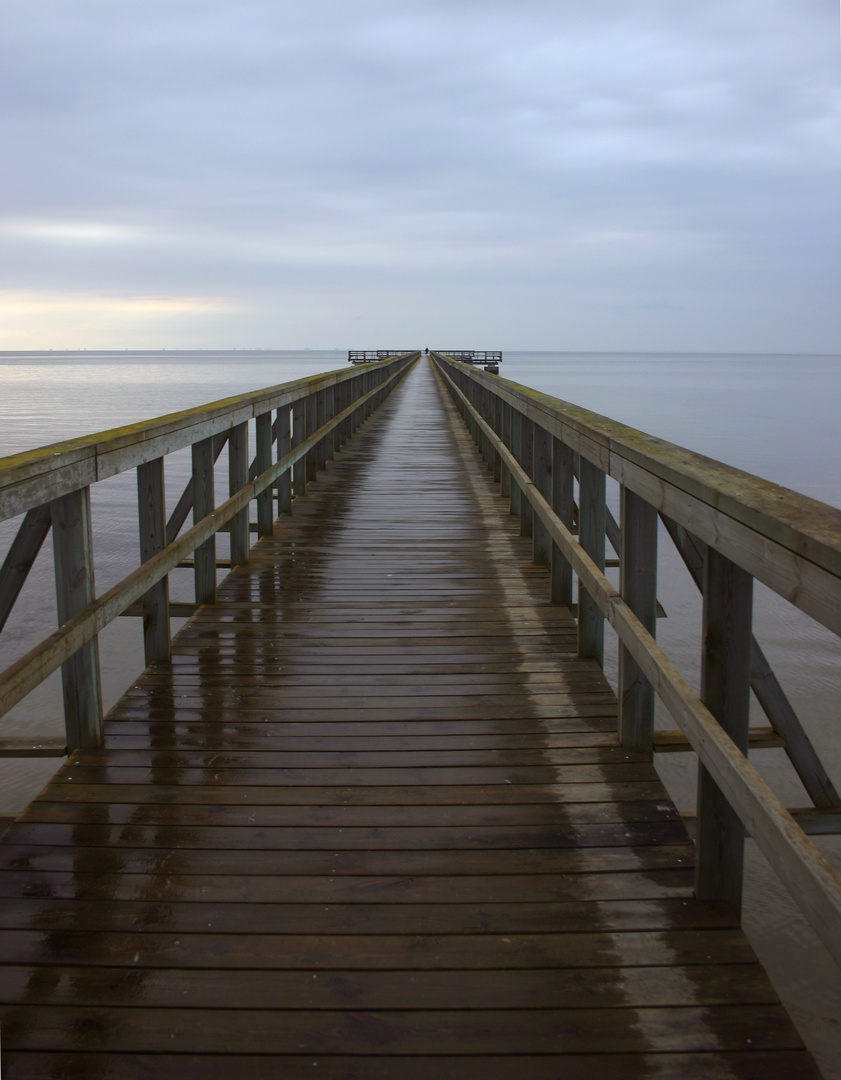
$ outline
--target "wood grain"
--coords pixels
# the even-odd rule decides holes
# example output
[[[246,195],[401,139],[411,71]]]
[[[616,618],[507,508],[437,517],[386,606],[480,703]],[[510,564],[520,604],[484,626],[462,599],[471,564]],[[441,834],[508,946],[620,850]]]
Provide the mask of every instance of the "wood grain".
[[[102,747],[74,755],[11,829],[0,846],[4,1076],[191,1077],[233,1076],[576,1078],[819,1076],[727,904],[694,901],[692,845],[647,756],[621,747],[616,735],[616,701],[595,660],[578,657],[575,625],[566,609],[550,606],[550,575],[533,564],[532,550],[428,367],[418,367],[316,474],[283,517],[174,639],[172,661],[153,664],[109,714]]]

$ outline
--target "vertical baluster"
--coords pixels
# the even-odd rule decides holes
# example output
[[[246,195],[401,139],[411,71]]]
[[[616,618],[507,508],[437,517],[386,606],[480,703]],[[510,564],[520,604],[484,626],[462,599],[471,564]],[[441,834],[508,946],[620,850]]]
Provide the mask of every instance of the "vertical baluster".
[[[502,403],[498,395],[493,394],[492,399],[492,425],[497,436],[501,438],[502,430]],[[504,468],[501,458],[498,452],[494,453],[494,482],[501,483],[502,472]]]
[[[362,371],[355,381],[356,385],[356,400],[360,402],[365,393],[367,384],[367,373]],[[360,404],[355,413],[355,431],[364,423],[365,417],[365,406]]]
[[[605,473],[582,456],[580,460],[579,489],[579,529],[581,545],[600,570],[605,570]],[[604,662],[604,618],[595,602],[583,588],[579,588],[578,656],[596,658],[601,667]]]
[[[491,393],[488,388],[483,387],[481,392],[482,398],[482,418],[489,427],[493,427],[492,418],[492,406]],[[495,474],[496,470],[496,453],[493,445],[486,433],[484,437],[487,450],[487,458],[488,468],[490,472]]]
[[[95,598],[95,591],[90,503],[90,489],[86,487],[53,500],[51,504],[58,624],[62,625],[90,605]],[[98,638],[94,637],[61,666],[66,735],[69,752],[79,748],[98,746],[101,740],[102,724],[102,706]]]
[[[332,386],[325,388],[325,417],[326,421],[332,421],[337,413],[336,402],[336,388]],[[325,438],[325,462],[334,460],[335,452],[337,448],[337,429],[333,429]]]
[[[352,404],[352,385],[349,380],[341,383],[341,410],[344,411]],[[352,420],[348,417],[342,422],[341,431],[341,446],[343,447],[348,441],[352,434]]]
[[[531,479],[534,475],[534,423],[523,414],[520,420],[520,451],[519,462]],[[531,537],[533,532],[533,512],[530,504],[523,492],[520,502],[520,535],[524,537]]]
[[[656,624],[657,536],[658,522],[656,509],[624,486],[620,490],[621,549],[620,555],[620,591],[624,599],[649,633],[655,636]],[[652,686],[626,648],[620,645],[619,664],[619,729],[622,745],[651,755],[653,751],[655,696]]]
[[[521,458],[521,413],[510,405],[510,448],[515,459],[519,462]],[[509,513],[517,518],[521,518],[521,494],[519,485],[512,476],[510,480],[509,491]]]
[[[306,399],[304,407],[306,438],[310,438],[316,430],[318,425],[317,414],[317,393],[310,393]],[[317,450],[314,446],[306,455],[306,478],[308,482],[316,480],[318,467]]]
[[[333,415],[334,417],[343,412],[346,406],[346,401],[345,397],[346,389],[346,382],[338,382],[333,390]],[[340,421],[334,430],[333,439],[333,451],[334,455],[340,452],[346,441],[346,421]]]
[[[291,451],[291,406],[287,405],[278,408],[276,421],[277,429],[277,461],[281,460]],[[291,513],[291,470],[287,469],[279,475],[277,482],[277,503],[278,515]]]
[[[315,394],[315,417],[316,429],[322,428],[326,422],[327,409],[326,392],[323,388]],[[323,437],[317,444],[316,449],[316,461],[317,469],[323,471],[326,467],[326,441]]]
[[[550,505],[552,501],[553,440],[549,432],[539,425],[534,424],[534,482],[537,489]],[[533,527],[533,560],[537,564],[551,568],[551,547],[549,533],[536,515]]]
[[[194,524],[213,511],[215,503],[213,438],[207,438],[192,445],[193,518]],[[196,605],[216,603],[216,539],[215,534],[195,550],[195,565],[194,572]]]
[[[512,414],[512,406],[505,402],[501,402],[500,429],[500,436],[503,443],[510,451],[513,447],[511,418]],[[500,470],[500,497],[511,499],[512,484],[510,471],[507,466],[503,463]]]
[[[248,484],[248,423],[242,423],[232,428],[229,437],[229,495],[234,495]],[[234,566],[248,563],[250,551],[249,522],[249,507],[247,506],[234,516],[230,524],[231,550],[231,561]]]
[[[300,446],[306,439],[305,398],[294,403],[292,447]],[[297,499],[306,495],[306,485],[307,479],[305,458],[301,457],[293,466],[293,484],[294,498]]]
[[[486,465],[490,465],[490,446],[485,433],[481,425],[477,422],[479,444],[482,458]],[[481,420],[486,420],[485,399],[484,388],[478,383],[476,383],[475,390],[475,407]]]
[[[703,613],[703,643],[701,685],[702,700],[743,753],[747,754],[749,730],[752,576],[708,546],[705,565]],[[699,764],[698,787],[698,826],[696,860],[696,894],[699,899],[722,899],[728,901],[739,914],[741,906],[744,847],[744,831],[741,822],[705,768]]]
[[[164,548],[166,541],[166,519],[164,461],[163,457],[138,465],[137,473],[139,537],[141,562],[144,563]],[[171,654],[171,634],[170,629],[168,575],[148,589],[142,600],[144,648],[145,661],[147,666],[157,661],[169,659]]]
[[[269,411],[256,417],[256,470],[258,476],[271,467],[272,463],[272,413]],[[273,487],[269,486],[257,496],[257,514],[258,536],[263,537],[271,535],[273,530]]]
[[[574,527],[574,453],[570,447],[557,438],[553,436],[552,499],[552,506],[555,513],[572,533]],[[552,603],[572,608],[573,600],[573,579],[572,566],[553,542],[551,554],[551,591]]]

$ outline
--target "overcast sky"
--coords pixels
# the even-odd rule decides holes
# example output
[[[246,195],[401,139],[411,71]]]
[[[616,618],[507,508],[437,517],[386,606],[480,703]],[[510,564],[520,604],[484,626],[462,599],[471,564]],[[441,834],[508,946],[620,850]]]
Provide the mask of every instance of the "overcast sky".
[[[3,0],[0,42],[0,251],[0,348],[203,348],[458,347],[567,350],[796,351],[841,352],[841,64],[838,0],[264,0]]]

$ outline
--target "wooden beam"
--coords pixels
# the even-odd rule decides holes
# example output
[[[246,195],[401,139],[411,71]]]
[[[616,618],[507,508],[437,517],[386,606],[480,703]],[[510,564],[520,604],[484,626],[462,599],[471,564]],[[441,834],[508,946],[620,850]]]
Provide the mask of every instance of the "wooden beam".
[[[753,838],[837,963],[841,964],[841,876],[802,831],[774,793],[698,697],[681,672],[634,615],[615,588],[525,476],[513,455],[499,441],[497,446],[516,482],[521,483],[536,513],[542,517],[552,537],[615,630],[622,644],[627,646],[670,713],[675,718],[744,825],[748,822]]]
[[[751,648],[751,687],[772,726],[782,739],[791,763],[816,807],[830,808],[841,806],[841,798],[756,639],[752,635]],[[698,588],[703,591],[703,573],[706,545],[665,515],[659,515]]]
[[[652,637],[656,637],[657,603],[656,599],[658,518],[656,509],[624,487],[620,491],[621,520],[620,591],[625,601]],[[628,650],[620,645],[618,682],[619,694],[619,734],[623,746],[651,755],[653,746],[655,697],[653,688]]]
[[[248,484],[248,425],[244,423],[233,428],[230,433],[228,457],[229,495],[233,496]],[[231,537],[231,559],[234,566],[243,565],[250,560],[249,513],[247,506],[233,518],[230,525]],[[269,450],[269,457],[266,469],[271,466],[271,455]]]
[[[503,445],[508,448],[512,448],[512,407],[500,399],[500,406],[501,420],[498,435]],[[500,496],[510,500],[511,492],[511,483],[510,472],[506,466],[504,457],[500,454]]]
[[[552,441],[553,452],[551,505],[554,512],[571,532],[574,525],[574,457],[572,449],[553,436]],[[551,597],[552,603],[572,608],[573,596],[573,578],[572,567],[556,543],[552,542],[551,551]]]
[[[323,427],[327,420],[327,413],[326,390],[320,390],[314,394],[315,414],[315,426],[317,429]],[[319,441],[316,448],[316,464],[317,470],[324,470],[326,466],[327,455],[326,448],[326,437]]]
[[[169,612],[170,618],[189,618],[199,609],[194,603],[174,602],[170,602],[169,607]],[[135,602],[121,612],[121,617],[142,617],[144,613],[142,602]]]
[[[195,526],[213,512],[215,503],[214,482],[214,460],[212,439],[205,439],[192,446],[192,470],[193,520]],[[214,532],[195,552],[195,605],[214,604],[216,599],[216,549]]]
[[[58,738],[44,739],[37,742],[19,738],[3,738],[0,742],[0,759],[9,758],[46,758],[65,757],[69,753],[65,738]]]
[[[55,499],[51,505],[58,622],[60,627],[90,606],[95,597],[90,500],[90,489],[86,487]],[[66,739],[69,750],[99,746],[102,734],[102,707],[98,639],[93,636],[62,664],[62,678]]]
[[[31,509],[25,515],[0,571],[0,632],[4,627],[51,526],[51,511],[49,503]]]
[[[301,460],[323,435],[323,430],[302,443],[234,496],[199,521],[145,564],[130,573],[118,583],[0,673],[0,716],[4,715],[108,625],[132,604],[139,600],[150,587],[214,537],[230,520],[265,488],[275,483],[279,475]],[[411,361],[400,366],[387,377],[391,386],[405,374]],[[352,414],[358,406],[357,401],[330,423],[337,424]]]
[[[167,524],[166,533],[166,543],[172,543],[178,535],[193,507],[193,488],[191,479],[187,484]],[[228,439],[229,432],[225,431],[213,437],[213,462],[217,460]]]
[[[304,444],[307,438],[306,429],[305,403],[301,401],[293,406],[293,424],[292,447],[293,451]],[[293,490],[295,499],[306,496],[307,472],[305,459],[303,457],[295,462],[292,472],[293,478]]]
[[[145,563],[166,546],[166,520],[164,458],[158,458],[137,466],[138,514],[141,563]],[[141,602],[143,617],[144,652],[146,666],[161,660],[169,660],[171,653],[170,619],[168,577],[164,577],[151,586]]]
[[[527,417],[520,417],[520,452],[519,461],[529,478],[533,478],[534,472],[534,425]],[[531,537],[533,533],[533,516],[531,507],[527,499],[521,497],[520,504],[520,535],[524,537]]]
[[[277,459],[280,460],[290,452],[292,443],[291,436],[291,406],[283,406],[277,413],[276,425],[277,429]],[[291,513],[292,472],[290,468],[279,475],[277,481],[277,509],[278,515]],[[341,387],[340,392],[344,391],[345,387]]]
[[[683,732],[679,730],[659,730],[654,732],[653,743],[653,750],[657,753],[668,753],[693,752],[693,747]],[[772,727],[749,728],[748,745],[751,750],[756,749],[780,748],[785,746],[785,742]]]
[[[309,438],[318,429],[318,410],[317,393],[312,393],[304,400],[304,409],[306,437]],[[307,482],[316,481],[318,469],[318,448],[316,443],[308,453],[306,457],[306,476]],[[368,374],[363,378],[369,378]]]
[[[719,551],[835,633],[841,634],[841,510],[586,410],[473,368],[468,377],[484,385],[492,385],[503,399],[616,479]],[[460,365],[441,361],[448,370]]]
[[[302,400],[315,390],[352,381],[358,377],[358,369],[343,369],[228,398],[150,420],[35,449],[0,459],[0,520],[6,520],[75,490],[219,434],[263,412]],[[404,374],[420,355],[415,353],[367,366],[377,369],[381,380]]]
[[[579,532],[581,546],[599,569],[604,571],[605,547],[605,473],[583,457],[580,462],[579,500],[580,510]],[[604,663],[604,618],[596,602],[579,580],[578,654],[582,657],[594,657],[601,668]]]
[[[553,441],[551,435],[543,428],[536,426],[534,432],[533,460],[534,464],[534,484],[547,501],[552,500]],[[551,563],[551,545],[548,532],[542,522],[536,518],[533,524],[533,561],[550,569]]]
[[[750,690],[750,652],[752,605],[752,578],[746,572],[709,547],[705,566],[701,687],[702,701],[740,751],[746,756],[748,749]],[[696,895],[703,900],[725,900],[739,913],[741,909],[743,869],[744,829],[740,819],[702,761],[698,777],[698,832],[696,866]]]
[[[510,447],[518,465],[521,465],[521,428],[522,414],[511,408],[509,420]],[[509,488],[509,513],[520,520],[521,500],[521,492],[518,484],[514,482],[512,477]]]
[[[256,475],[269,469],[272,463],[272,412],[259,415],[256,419],[256,450],[255,463]],[[257,514],[258,534],[263,537],[272,535],[274,513],[272,488],[267,488],[257,498]]]

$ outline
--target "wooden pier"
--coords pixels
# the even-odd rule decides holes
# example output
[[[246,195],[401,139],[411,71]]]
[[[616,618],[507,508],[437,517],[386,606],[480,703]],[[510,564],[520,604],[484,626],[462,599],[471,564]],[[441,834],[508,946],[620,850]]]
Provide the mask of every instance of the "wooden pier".
[[[535,562],[540,528],[522,528],[527,486],[513,516],[494,475],[509,495],[517,479],[473,422],[486,459],[479,454],[439,370],[422,359],[376,401],[377,410],[343,423],[327,447],[299,460],[297,498],[247,553],[106,718],[100,745],[81,745],[0,844],[2,1076],[6,1078],[265,1078],[563,1078],[813,1078],[819,1075],[739,926],[738,905],[725,898],[696,899],[695,847],[652,766],[650,748],[629,745],[617,730],[617,701],[568,607],[550,601],[567,573]],[[276,434],[278,462],[308,443],[286,415]],[[332,416],[354,403],[338,393]],[[313,408],[311,433],[325,423]],[[282,480],[274,497],[285,511]]]

